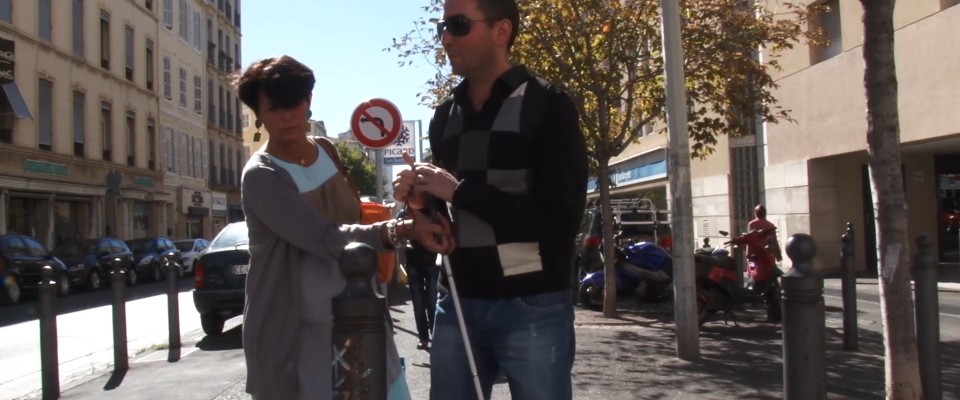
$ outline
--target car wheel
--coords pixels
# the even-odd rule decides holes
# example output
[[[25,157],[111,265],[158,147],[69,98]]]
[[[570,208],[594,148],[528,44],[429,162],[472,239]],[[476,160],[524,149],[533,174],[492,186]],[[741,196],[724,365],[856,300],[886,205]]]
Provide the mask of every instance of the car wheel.
[[[95,270],[91,270],[88,277],[87,282],[88,289],[92,291],[96,291],[102,289],[102,280],[99,271]]]
[[[57,278],[57,296],[62,297],[66,296],[70,293],[71,289],[71,285],[67,274],[60,274]]]
[[[129,286],[133,286],[137,284],[138,282],[138,276],[137,271],[135,267],[130,267],[126,272],[127,278],[127,282]]]
[[[581,305],[589,310],[598,311],[603,311],[603,288],[590,282],[585,282],[580,286],[579,293],[579,297]]]
[[[217,313],[214,312],[210,313],[206,313],[200,314],[201,325],[202,329],[206,335],[213,336],[219,335],[223,332],[224,322],[225,322]]]
[[[20,302],[21,296],[21,290],[17,278],[13,276],[6,276],[3,281],[2,293],[0,293],[0,302],[4,305],[14,305]]]

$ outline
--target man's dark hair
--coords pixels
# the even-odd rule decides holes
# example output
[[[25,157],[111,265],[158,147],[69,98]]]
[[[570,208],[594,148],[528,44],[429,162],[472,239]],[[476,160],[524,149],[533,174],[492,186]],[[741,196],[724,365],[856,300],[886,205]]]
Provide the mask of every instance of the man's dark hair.
[[[281,108],[291,108],[309,97],[313,89],[315,82],[314,74],[310,68],[291,57],[285,56],[267,58],[253,62],[238,78],[235,82],[240,100],[256,114],[259,115],[259,94],[262,89],[270,101],[275,106]]]
[[[767,212],[765,206],[762,204],[758,204],[755,208],[755,216],[758,218],[766,218]]]
[[[483,13],[486,19],[494,20],[487,23],[491,25],[498,20],[505,19],[509,20],[512,25],[512,30],[510,39],[508,43],[508,49],[511,49],[519,32],[519,10],[516,0],[477,0],[480,9]]]

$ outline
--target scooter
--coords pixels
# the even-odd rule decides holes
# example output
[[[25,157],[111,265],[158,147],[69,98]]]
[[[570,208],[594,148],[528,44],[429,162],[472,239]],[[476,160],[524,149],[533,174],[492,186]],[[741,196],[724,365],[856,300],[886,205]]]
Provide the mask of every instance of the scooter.
[[[777,266],[773,254],[765,248],[768,238],[775,233],[776,228],[767,228],[749,232],[725,242],[725,247],[708,252],[698,250],[695,254],[695,259],[698,319],[701,325],[705,323],[711,315],[717,312],[723,312],[725,316],[730,316],[737,325],[736,317],[733,313],[733,308],[740,303],[764,303],[767,308],[767,320],[773,322],[778,322],[782,319],[780,278],[783,274]],[[742,287],[737,284],[736,274],[737,268],[736,262],[725,248],[731,246],[755,249],[764,249],[747,255],[747,281]],[[725,236],[729,233],[720,231]]]
[[[652,242],[639,242],[616,249],[617,254],[615,267],[617,292],[618,296],[624,296],[635,295],[639,301],[662,301],[670,298],[672,293],[672,282],[673,274],[671,257],[664,249]],[[596,311],[601,311],[603,307],[605,280],[605,271],[601,270],[586,274],[580,282],[578,294],[579,301],[585,308]]]

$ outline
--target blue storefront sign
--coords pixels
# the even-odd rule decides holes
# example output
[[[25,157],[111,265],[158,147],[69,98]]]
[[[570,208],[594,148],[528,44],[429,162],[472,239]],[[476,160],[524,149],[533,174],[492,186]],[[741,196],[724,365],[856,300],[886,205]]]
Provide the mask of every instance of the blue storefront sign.
[[[659,179],[666,177],[667,169],[664,151],[657,151],[648,153],[626,161],[611,168],[609,176],[612,184],[616,186],[624,186]],[[587,192],[592,192],[597,190],[597,178],[593,177],[588,180],[587,188]]]

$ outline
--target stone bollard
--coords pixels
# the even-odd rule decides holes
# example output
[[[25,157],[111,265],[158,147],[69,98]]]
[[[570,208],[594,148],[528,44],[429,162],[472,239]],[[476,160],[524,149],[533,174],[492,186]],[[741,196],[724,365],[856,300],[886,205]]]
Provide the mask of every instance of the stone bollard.
[[[115,264],[111,272],[111,286],[113,297],[112,309],[113,313],[114,368],[114,373],[121,373],[125,372],[129,369],[127,345],[126,315],[125,310],[125,294],[126,274],[119,264]]]
[[[843,244],[841,252],[842,286],[843,330],[843,349],[847,351],[858,351],[858,327],[857,304],[856,279],[854,248],[854,235],[853,224],[848,222],[846,230],[841,239]]]
[[[58,399],[60,396],[58,356],[56,296],[57,282],[53,282],[53,269],[48,265],[42,268],[38,302],[39,311],[41,367],[42,371],[42,400]]]
[[[940,338],[937,263],[936,257],[931,250],[933,241],[927,234],[920,234],[915,241],[918,249],[914,259],[915,275],[915,298],[918,350],[923,398],[928,399],[942,399],[940,355]]]
[[[360,243],[349,243],[339,257],[340,269],[347,281],[345,290],[332,299],[333,323],[333,375],[334,399],[364,399],[375,400],[386,399],[387,391],[385,310],[387,306],[385,298],[374,292],[371,282],[378,266],[378,256],[371,246]]]
[[[811,236],[804,234],[793,234],[786,244],[786,252],[794,266],[782,277],[783,297],[783,330],[784,400],[813,400],[826,398],[825,371],[825,315],[823,295],[823,278],[813,270],[812,261],[816,253],[816,244]]]
[[[178,290],[179,268],[177,263],[173,262],[167,258],[165,261],[167,272],[167,292],[168,314],[168,328],[169,332],[168,341],[170,349],[178,349],[181,347],[179,319]]]

